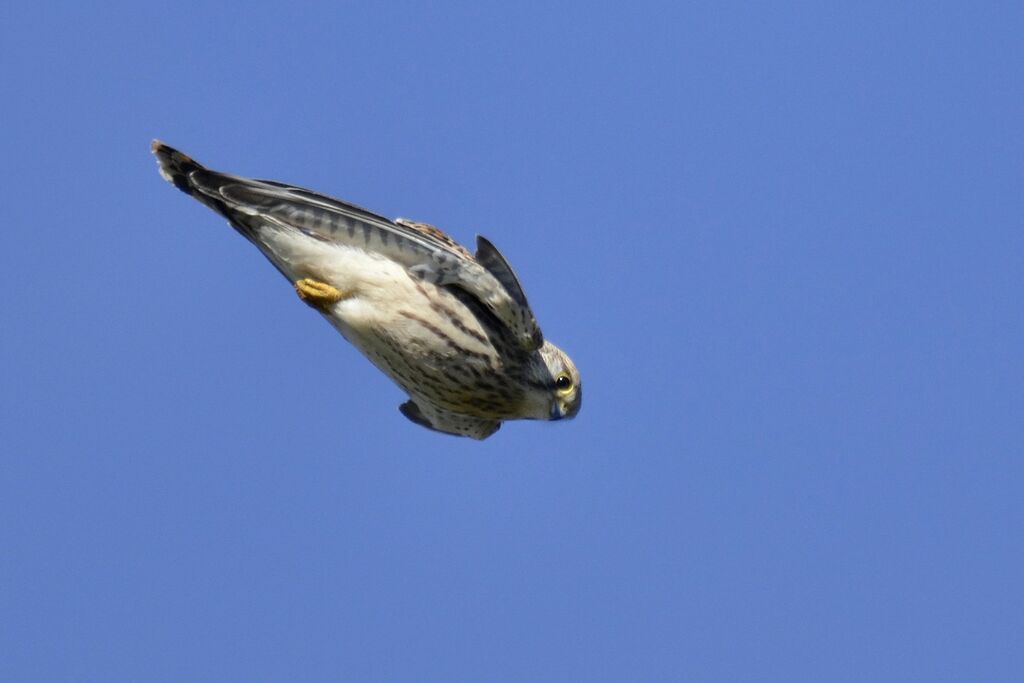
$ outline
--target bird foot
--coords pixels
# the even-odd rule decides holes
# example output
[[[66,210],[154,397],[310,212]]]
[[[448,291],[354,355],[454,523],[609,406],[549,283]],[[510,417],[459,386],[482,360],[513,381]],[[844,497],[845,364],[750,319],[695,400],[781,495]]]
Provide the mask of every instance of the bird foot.
[[[341,291],[329,284],[309,278],[304,278],[295,282],[295,289],[300,299],[310,306],[319,310],[323,310],[342,299],[343,295]]]

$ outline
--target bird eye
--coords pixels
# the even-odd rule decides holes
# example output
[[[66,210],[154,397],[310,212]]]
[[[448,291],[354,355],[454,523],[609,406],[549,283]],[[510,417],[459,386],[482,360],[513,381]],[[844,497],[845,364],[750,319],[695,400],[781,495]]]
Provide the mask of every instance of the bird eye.
[[[560,374],[555,380],[555,386],[558,391],[564,393],[569,391],[573,388],[573,383],[570,377],[566,374]]]

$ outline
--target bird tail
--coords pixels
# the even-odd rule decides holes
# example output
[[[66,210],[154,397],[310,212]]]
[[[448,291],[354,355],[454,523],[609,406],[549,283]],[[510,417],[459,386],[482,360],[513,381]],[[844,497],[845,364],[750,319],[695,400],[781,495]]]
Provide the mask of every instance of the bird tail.
[[[239,211],[225,200],[221,192],[223,186],[239,182],[239,178],[210,170],[182,152],[158,140],[154,140],[151,145],[152,152],[157,157],[160,175],[180,190],[224,216],[237,231],[252,241],[256,241],[256,228],[251,217]]]
[[[173,184],[180,190],[189,195],[193,195],[194,188],[188,176],[193,172],[207,169],[190,157],[158,140],[154,140],[151,145],[152,152],[157,158],[159,165],[159,171],[162,177]]]

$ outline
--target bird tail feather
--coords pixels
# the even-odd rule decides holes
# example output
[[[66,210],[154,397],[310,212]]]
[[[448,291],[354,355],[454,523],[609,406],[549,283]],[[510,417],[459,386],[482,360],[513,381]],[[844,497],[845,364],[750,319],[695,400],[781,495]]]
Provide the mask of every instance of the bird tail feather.
[[[224,216],[235,229],[249,240],[256,242],[257,221],[229,204],[221,193],[221,189],[226,185],[240,182],[243,179],[210,170],[182,152],[158,140],[154,140],[151,145],[152,152],[157,157],[160,175],[179,189]]]
[[[194,188],[188,177],[193,171],[206,170],[203,166],[185,154],[167,145],[159,140],[154,140],[151,145],[152,152],[157,158],[159,165],[159,171],[162,177],[173,184],[180,190],[192,196]]]

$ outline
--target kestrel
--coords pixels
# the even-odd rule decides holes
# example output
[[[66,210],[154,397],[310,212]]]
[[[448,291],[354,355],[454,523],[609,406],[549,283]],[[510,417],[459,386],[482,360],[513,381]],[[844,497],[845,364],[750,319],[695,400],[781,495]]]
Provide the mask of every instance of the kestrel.
[[[493,434],[505,420],[524,419],[556,420],[574,417],[581,407],[582,391],[579,374],[570,357],[543,337],[516,275],[500,252],[486,238],[478,236],[475,256],[437,227],[405,219],[391,220],[351,204],[284,183],[251,179],[212,171],[158,140],[151,144],[163,178],[226,218],[232,227],[254,244],[293,285],[300,299],[316,310],[410,397],[399,409],[410,421],[438,432],[484,439]]]

